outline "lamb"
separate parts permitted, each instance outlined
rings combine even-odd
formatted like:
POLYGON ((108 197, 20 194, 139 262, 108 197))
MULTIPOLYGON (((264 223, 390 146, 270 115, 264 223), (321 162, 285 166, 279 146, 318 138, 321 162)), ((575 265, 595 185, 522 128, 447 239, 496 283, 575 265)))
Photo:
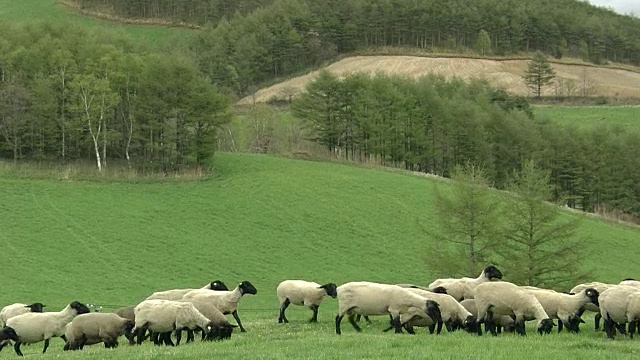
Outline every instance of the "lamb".
MULTIPOLYGON (((226 339, 230 338, 233 330, 236 326, 231 324, 221 311, 210 302, 207 297, 194 297, 189 302, 193 304, 196 308, 200 312, 211 321, 214 326, 208 336, 203 331, 202 340, 211 340, 226 339)), ((188 333, 187 343, 188 342, 193 340, 193 332, 187 329, 188 333)))
POLYGON ((580 316, 582 312, 582 307, 587 304, 591 304, 598 306, 598 299, 599 295, 598 291, 593 288, 587 288, 582 290, 576 294, 566 294, 557 292, 552 290, 529 287, 525 289, 533 293, 544 309, 548 316, 555 319, 559 319, 558 328, 558 333, 563 329, 563 324, 567 326, 567 330, 571 332, 579 332, 579 325, 582 320, 580 316))
MULTIPOLYGON (((615 285, 598 282, 591 282, 577 285, 570 290, 570 293, 578 293, 583 290, 587 288, 592 288, 596 290, 601 294, 605 290, 610 287, 615 285)), ((585 311, 589 311, 597 313, 594 320, 595 330, 599 330, 601 316, 599 307, 592 303, 586 303, 584 309, 585 311)))
POLYGON ((90 345, 102 342, 104 343, 105 348, 118 347, 118 337, 122 335, 130 334, 135 324, 132 320, 121 317, 113 313, 88 313, 76 316, 66 327, 64 350, 81 350, 86 345, 90 345))
POLYGON ((313 315, 309 322, 317 322, 318 309, 325 295, 331 296, 333 298, 337 297, 336 284, 330 283, 323 285, 314 282, 310 282, 302 280, 285 280, 279 284, 276 291, 280 304, 280 312, 278 320, 279 323, 287 323, 289 322, 285 315, 285 311, 290 304, 307 306, 313 311, 313 315))
POLYGON ((31 312, 34 313, 42 313, 43 309, 45 306, 44 304, 37 302, 29 305, 21 303, 17 303, 5 306, 0 312, 0 324, 3 328, 6 324, 6 321, 11 318, 22 314, 31 312))
POLYGON ((539 334, 550 333, 555 325, 533 293, 508 282, 485 282, 477 286, 474 291, 474 296, 478 311, 478 322, 485 321, 491 332, 495 337, 497 334, 493 319, 494 315, 504 315, 515 316, 515 331, 522 336, 526 335, 524 322, 527 320, 537 320, 537 329, 539 334))
POLYGON ((599 299, 602 318, 604 318, 604 329, 609 339, 615 338, 616 329, 615 325, 623 325, 629 322, 629 333, 632 338, 637 326, 640 321, 640 289, 634 287, 622 285, 613 286, 602 292, 599 299))
MULTIPOLYGON (((515 322, 511 316, 503 315, 494 315, 493 318, 494 325, 496 326, 497 332, 499 335, 504 327, 504 332, 513 332, 515 322)), ((460 302, 463 307, 477 318, 478 312, 475 299, 467 299, 460 302)), ((490 326, 485 326, 485 331, 489 331, 490 326)), ((477 328, 479 335, 480 333, 480 327, 477 328)))
POLYGON ((381 284, 368 282, 350 282, 344 284, 337 288, 337 297, 339 301, 339 311, 336 317, 336 334, 341 335, 341 330, 340 325, 344 316, 348 315, 349 321, 356 331, 360 332, 362 330, 355 321, 355 315, 384 315, 389 314, 392 320, 396 333, 402 333, 402 325, 400 319, 401 313, 407 313, 414 308, 420 309, 435 321, 442 321, 441 315, 438 303, 432 300, 428 300, 408 290, 396 285, 381 284))
POLYGON ((212 322, 196 309, 192 303, 166 300, 145 300, 136 306, 134 310, 135 316, 135 326, 133 331, 137 336, 137 344, 140 345, 147 330, 161 334, 161 338, 167 345, 174 346, 169 334, 176 329, 177 344, 181 339, 181 330, 188 329, 194 330, 198 328, 204 330, 208 336, 209 330, 215 326, 212 322))
POLYGON ((458 279, 438 279, 431 283, 428 287, 429 290, 435 292, 441 292, 446 290, 446 293, 454 297, 457 301, 461 301, 465 299, 472 299, 473 297, 475 287, 485 282, 491 281, 495 279, 502 279, 502 273, 498 268, 492 265, 488 265, 482 272, 479 277, 474 279, 465 277, 458 279))
POLYGON ((244 294, 257 294, 257 289, 248 281, 243 281, 232 291, 208 291, 200 289, 191 291, 183 296, 182 301, 186 301, 190 302, 197 297, 205 297, 217 308, 224 314, 232 314, 240 328, 241 332, 247 332, 242 325, 237 312, 238 303, 244 294))
MULTIPOLYGON (((181 300, 183 296, 189 292, 197 289, 174 289, 170 290, 154 292, 153 294, 146 298, 146 300, 168 300, 177 301, 181 300)), ((228 291, 227 287, 221 280, 216 280, 204 286, 200 289, 204 290, 223 291, 228 291)))
POLYGON ((73 301, 62 310, 58 312, 36 313, 26 313, 8 319, 6 326, 2 331, 7 331, 8 328, 13 329, 17 335, 18 339, 13 347, 19 356, 23 356, 20 347, 22 343, 36 343, 44 340, 44 346, 43 353, 45 353, 49 345, 50 340, 52 337, 64 335, 66 325, 70 322, 77 316, 81 314, 89 313, 89 309, 83 304, 77 301, 73 301))
POLYGON ((437 323, 437 334, 441 333, 443 323, 450 332, 454 330, 452 323, 456 326, 460 324, 465 328, 467 332, 477 332, 478 327, 476 321, 476 317, 466 309, 450 295, 432 292, 415 286, 406 288, 406 289, 429 300, 432 300, 438 303, 441 314, 441 320, 436 322, 420 313, 413 313, 401 314, 400 321, 406 329, 415 326, 428 326, 432 334, 437 323))

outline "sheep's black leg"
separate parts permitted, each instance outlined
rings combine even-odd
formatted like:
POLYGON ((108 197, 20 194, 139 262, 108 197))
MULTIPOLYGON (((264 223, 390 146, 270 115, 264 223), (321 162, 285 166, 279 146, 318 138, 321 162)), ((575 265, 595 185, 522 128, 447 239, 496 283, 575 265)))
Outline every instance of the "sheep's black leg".
POLYGON ((47 348, 49 347, 50 339, 45 339, 44 342, 43 354, 46 353, 47 348))
POLYGON ((407 332, 408 333, 412 335, 414 335, 415 334, 414 327, 411 325, 406 324, 403 326, 404 328, 407 332))
POLYGON ((235 320, 236 320, 241 332, 246 332, 246 331, 242 325, 240 319, 238 315, 237 310, 234 310, 232 313, 233 316, 235 320))
POLYGON ((625 335, 627 333, 626 328, 626 324, 618 324, 618 332, 619 330, 620 334, 625 335))
POLYGON ((433 334, 434 333, 436 328, 436 324, 435 323, 431 325, 429 325, 428 330, 430 334, 433 334))
POLYGON ((517 333, 522 336, 525 336, 526 334, 525 325, 524 320, 520 320, 522 321, 518 321, 515 323, 515 327, 516 333, 517 333))
POLYGON ((439 335, 441 333, 443 325, 443 323, 444 322, 440 321, 436 323, 438 324, 437 325, 436 334, 439 335))
POLYGON ((309 322, 317 322, 318 311, 319 307, 318 305, 312 305, 311 308, 312 312, 313 310, 313 315, 309 322))
POLYGON ((595 329, 596 331, 599 330, 600 326, 600 321, 602 317, 603 316, 599 313, 598 312, 595 316, 594 322, 595 324, 595 329))
POLYGON ((343 316, 339 315, 337 315, 335 319, 336 334, 340 335, 341 333, 340 324, 342 320, 343 316))
POLYGON ((163 333, 161 336, 163 341, 166 346, 175 346, 171 338, 171 331, 170 331, 163 333))
POLYGON ((633 320, 635 321, 630 322, 628 326, 628 331, 631 339, 633 339, 633 336, 636 330, 636 327, 637 321, 633 320))
POLYGON ((616 330, 612 320, 611 320, 609 316, 608 318, 604 320, 604 324, 603 327, 606 334, 609 339, 613 339, 615 338, 616 330))
POLYGON ((560 333, 562 331, 563 327, 563 321, 559 319, 558 320, 558 333, 560 333))
POLYGON ((193 342, 195 338, 194 335, 194 331, 190 329, 186 329, 187 337, 186 343, 187 341, 187 343, 192 342, 193 342))
POLYGON ((23 356, 23 354, 20 349, 21 343, 22 342, 16 342, 14 345, 14 349, 17 355, 22 356, 23 356))
POLYGON ((398 315, 397 317, 393 318, 393 324, 395 329, 395 333, 397 334, 401 334, 403 333, 402 329, 402 325, 400 320, 400 316, 398 315))
POLYGON ((494 315, 492 311, 487 311, 485 318, 485 332, 488 326, 489 330, 493 336, 497 336, 496 322, 494 320, 494 315))
POLYGON ((356 322, 355 319, 355 315, 349 315, 348 318, 349 321, 354 328, 357 332, 361 332, 362 330, 356 322))
POLYGON ((175 345, 178 347, 181 341, 182 335, 182 329, 176 329, 175 332, 176 337, 176 341, 175 345))
POLYGON ((0 350, 1 352, 3 348, 8 344, 9 344, 9 340, 5 340, 1 342, 0 343, 0 350))
POLYGON ((156 332, 151 332, 150 336, 149 336, 151 340, 152 340, 155 345, 162 345, 162 343, 160 337, 161 334, 156 332))
POLYGON ((288 323, 288 319, 286 318, 285 311, 288 307, 290 305, 290 301, 287 297, 284 302, 281 304, 279 317, 278 322, 279 323, 288 323))

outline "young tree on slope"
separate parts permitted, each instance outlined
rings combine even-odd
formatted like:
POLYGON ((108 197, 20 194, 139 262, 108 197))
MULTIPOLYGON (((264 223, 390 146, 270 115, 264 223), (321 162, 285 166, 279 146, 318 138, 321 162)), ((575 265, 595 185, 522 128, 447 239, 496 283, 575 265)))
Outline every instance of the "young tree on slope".
POLYGON ((542 89, 546 86, 552 83, 555 76, 555 72, 546 58, 545 55, 540 52, 536 52, 532 60, 528 62, 528 67, 523 77, 524 80, 528 88, 531 89, 537 98, 541 98, 542 89))

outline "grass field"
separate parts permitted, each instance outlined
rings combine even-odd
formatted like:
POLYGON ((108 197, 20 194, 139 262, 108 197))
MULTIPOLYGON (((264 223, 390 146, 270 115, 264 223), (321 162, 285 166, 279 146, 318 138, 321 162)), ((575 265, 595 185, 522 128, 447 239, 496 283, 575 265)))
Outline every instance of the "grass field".
MULTIPOLYGON (((341 338, 334 334, 333 318, 337 310, 337 301, 328 298, 320 309, 319 324, 306 324, 310 310, 292 307, 288 311, 289 325, 277 324, 276 286, 281 280, 299 278, 338 284, 354 280, 427 284, 434 278, 424 268, 424 244, 430 240, 423 229, 435 226, 432 201, 435 180, 394 172, 327 163, 298 161, 257 155, 217 153, 215 175, 208 180, 151 182, 71 181, 23 179, 0 173, 0 235, 3 290, 0 294, 0 304, 41 301, 48 305, 47 310, 54 312, 73 300, 104 306, 105 311, 138 302, 157 289, 197 287, 218 278, 233 286, 241 280, 249 280, 258 288, 258 295, 248 296, 240 302, 239 313, 248 332, 222 343, 190 344, 173 349, 123 346, 110 352, 97 346, 83 353, 62 354, 62 340, 54 339, 48 353, 66 358, 106 358, 121 359, 226 357, 231 358, 363 358, 416 357, 494 359, 575 356, 595 358, 637 358, 639 345, 624 339, 609 342, 588 323, 579 336, 563 334, 538 337, 529 329, 530 336, 521 339, 511 335, 495 338, 456 334, 404 336, 380 333, 387 323, 381 318, 357 335, 346 321, 341 338)), ((579 234, 589 252, 584 267, 594 271, 595 280, 611 282, 640 273, 637 260, 640 230, 587 217, 582 224, 579 234)), ((42 343, 23 348, 24 354, 33 355, 41 351, 42 343)), ((12 349, 4 349, 0 358, 16 357, 12 349)))
POLYGON ((142 42, 154 48, 161 48, 168 44, 179 44, 190 38, 195 31, 181 28, 154 26, 127 25, 93 18, 81 15, 72 10, 60 4, 55 0, 0 0, 0 19, 12 23, 25 23, 41 21, 62 22, 88 28, 98 28, 122 33, 136 41, 142 42))
POLYGON ((624 128, 633 129, 640 129, 640 106, 535 106, 534 109, 536 116, 545 116, 561 124, 569 124, 580 127, 592 127, 601 124, 617 125, 624 128))

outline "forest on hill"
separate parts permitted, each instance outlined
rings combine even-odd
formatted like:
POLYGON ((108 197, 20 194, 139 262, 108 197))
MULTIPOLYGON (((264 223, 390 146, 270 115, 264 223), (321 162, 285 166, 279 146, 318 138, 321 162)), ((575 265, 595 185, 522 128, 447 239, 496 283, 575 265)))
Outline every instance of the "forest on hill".
POLYGON ((158 18, 176 22, 189 22, 206 25, 194 47, 202 70, 221 87, 243 94, 253 91, 256 84, 301 71, 343 54, 363 49, 388 46, 407 47, 439 52, 508 55, 538 51, 557 57, 570 56, 600 64, 610 61, 640 65, 640 19, 622 15, 575 0, 543 0, 532 2, 521 0, 453 0, 444 2, 435 0, 330 0, 324 1, 302 0, 216 0, 145 0, 133 1, 111 0, 74 0, 80 8, 111 12, 121 16, 136 18, 158 18))

